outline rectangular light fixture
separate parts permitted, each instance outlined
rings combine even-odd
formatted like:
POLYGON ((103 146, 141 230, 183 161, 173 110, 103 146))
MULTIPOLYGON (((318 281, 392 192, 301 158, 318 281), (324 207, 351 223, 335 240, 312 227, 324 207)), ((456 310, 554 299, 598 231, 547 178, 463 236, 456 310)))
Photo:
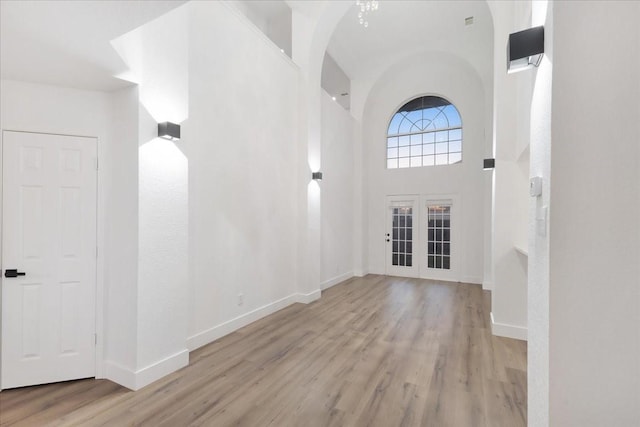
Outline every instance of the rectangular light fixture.
POLYGON ((483 170, 491 170, 495 168, 495 159, 493 158, 483 159, 483 170))
POLYGON ((323 176, 322 172, 312 172, 312 179, 315 180, 322 180, 323 176))
POLYGON ((544 26, 540 26, 510 34, 507 47, 507 72, 512 73, 539 66, 544 52, 544 26))
POLYGON ((168 122, 158 123, 158 137, 174 141, 180 139, 180 125, 174 123, 168 122))

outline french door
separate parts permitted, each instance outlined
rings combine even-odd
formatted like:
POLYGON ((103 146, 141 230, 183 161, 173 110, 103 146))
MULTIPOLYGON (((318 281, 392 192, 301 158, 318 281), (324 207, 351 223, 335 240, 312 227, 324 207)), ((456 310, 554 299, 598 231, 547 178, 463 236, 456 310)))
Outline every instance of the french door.
POLYGON ((460 206, 456 195, 431 197, 427 196, 409 195, 405 196, 387 196, 387 228, 385 237, 386 253, 386 272, 390 275, 409 277, 417 277, 440 280, 459 281, 461 268, 459 241, 459 226, 458 218, 460 206))
POLYGON ((411 277, 419 277, 419 262, 417 258, 414 254, 417 248, 415 244, 419 237, 416 231, 416 223, 418 204, 419 199, 415 196, 408 196, 402 197, 389 196, 387 203, 387 229, 385 238, 386 244, 386 271, 388 275, 411 277))
POLYGON ((2 188, 2 293, 1 388, 8 388, 68 380, 95 376, 95 299, 96 277, 96 203, 97 188, 96 156, 97 142, 94 138, 3 131, 2 188))

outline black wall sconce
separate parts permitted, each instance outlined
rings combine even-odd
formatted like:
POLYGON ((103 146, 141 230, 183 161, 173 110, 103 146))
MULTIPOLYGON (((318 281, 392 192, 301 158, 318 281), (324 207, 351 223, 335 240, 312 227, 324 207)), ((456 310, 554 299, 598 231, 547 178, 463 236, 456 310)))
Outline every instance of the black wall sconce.
POLYGON ((318 181, 322 180, 323 176, 323 173, 321 172, 312 172, 312 179, 314 180, 318 180, 318 181))
POLYGON ((495 159, 493 158, 483 159, 483 170, 491 170, 495 168, 495 159))
POLYGON ((174 141, 180 139, 180 125, 174 123, 168 122, 158 123, 158 137, 174 141))
POLYGON ((507 72, 512 73, 539 66, 544 52, 544 26, 540 26, 510 34, 507 47, 507 72))

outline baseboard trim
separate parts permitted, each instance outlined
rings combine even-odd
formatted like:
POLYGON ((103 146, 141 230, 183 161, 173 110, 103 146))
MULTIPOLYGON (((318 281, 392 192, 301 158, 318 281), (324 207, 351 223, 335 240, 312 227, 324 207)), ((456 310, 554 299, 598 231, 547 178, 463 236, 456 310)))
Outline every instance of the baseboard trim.
POLYGON ((136 390, 136 375, 134 371, 128 368, 122 366, 116 363, 107 360, 104 364, 104 377, 109 380, 127 388, 131 390, 136 390))
POLYGON ((276 312, 294 303, 302 303, 307 304, 321 298, 321 290, 319 289, 308 294, 296 293, 281 299, 265 305, 213 327, 198 333, 192 336, 187 339, 187 347, 189 351, 195 350, 256 321, 260 319, 276 312))
POLYGON ((477 284, 482 284, 482 279, 477 277, 468 276, 462 277, 461 283, 477 284))
POLYGON ((366 270, 354 270, 354 276, 357 277, 363 277, 369 274, 370 273, 366 270))
POLYGON ((343 274, 342 274, 330 279, 323 282, 322 282, 320 286, 321 290, 325 290, 340 283, 353 277, 354 277, 354 273, 352 272, 348 272, 343 274))
POLYGON ((181 351, 137 371, 136 374, 136 387, 134 390, 140 389, 154 382, 159 379, 189 365, 189 351, 185 349, 181 351))
POLYGON ((159 379, 176 371, 188 365, 189 363, 189 351, 186 349, 150 365, 135 372, 130 369, 109 361, 105 362, 105 378, 134 391, 138 390, 154 382, 159 379))
POLYGON ((491 312, 490 315, 492 334, 498 336, 510 338, 527 341, 528 331, 526 327, 518 326, 507 324, 495 322, 493 312, 491 312))
POLYGON ((308 304, 321 298, 321 289, 318 289, 310 293, 306 294, 299 293, 294 296, 296 296, 296 300, 295 302, 303 303, 304 304, 308 304))
POLYGON ((493 282, 489 281, 483 281, 482 284, 482 288, 483 290, 487 290, 492 291, 493 289, 493 282))

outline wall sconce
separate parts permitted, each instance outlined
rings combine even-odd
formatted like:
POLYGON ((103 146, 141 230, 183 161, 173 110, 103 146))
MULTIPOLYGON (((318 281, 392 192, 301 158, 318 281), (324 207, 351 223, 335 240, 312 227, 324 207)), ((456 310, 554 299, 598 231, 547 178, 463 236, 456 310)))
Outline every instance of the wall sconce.
POLYGON ((540 26, 510 34, 507 47, 507 73, 511 73, 539 66, 544 52, 544 26, 540 26))
POLYGON ((323 179, 323 175, 322 172, 313 172, 312 174, 312 178, 313 180, 317 180, 319 181, 323 179))
POLYGON ((483 159, 483 170, 491 170, 495 168, 495 159, 493 158, 483 159))
POLYGON ((173 141, 180 139, 180 125, 174 123, 168 122, 158 123, 158 137, 173 141))

